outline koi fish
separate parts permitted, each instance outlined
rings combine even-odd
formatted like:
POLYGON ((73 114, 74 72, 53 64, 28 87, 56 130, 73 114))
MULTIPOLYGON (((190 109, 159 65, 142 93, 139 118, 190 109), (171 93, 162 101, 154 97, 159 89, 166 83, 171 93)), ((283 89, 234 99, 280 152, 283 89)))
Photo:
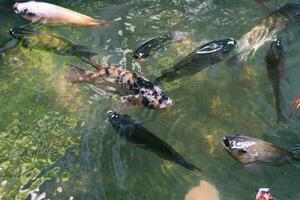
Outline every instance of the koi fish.
POLYGON ((240 63, 247 60, 250 55, 254 55, 257 49, 264 45, 266 42, 271 41, 276 34, 286 29, 289 25, 294 24, 300 21, 300 4, 288 3, 280 8, 270 13, 268 17, 267 17, 261 22, 244 35, 238 42, 237 51, 239 53, 230 60, 235 63, 240 63))
POLYGON ((78 57, 83 59, 84 60, 89 60, 94 56, 98 54, 96 53, 91 51, 86 47, 81 45, 77 45, 65 38, 58 36, 46 34, 38 31, 29 29, 21 28, 14 28, 10 29, 10 35, 15 38, 19 40, 19 42, 23 47, 33 49, 45 51, 54 53, 59 55, 70 56, 78 56, 78 57))
POLYGON ((174 162, 182 166, 187 169, 192 170, 197 170, 201 172, 201 169, 188 162, 168 144, 156 136, 148 130, 143 126, 135 121, 129 116, 124 114, 117 113, 112 111, 108 111, 107 116, 111 124, 116 132, 123 138, 124 138, 129 142, 133 143, 142 149, 150 151, 162 158, 169 161, 174 162))
POLYGON ((256 200, 275 200, 275 199, 270 192, 270 189, 268 188, 260 188, 256 196, 256 200))
POLYGON ((267 70, 268 76, 269 78, 272 83, 273 91, 275 98, 275 103, 277 114, 277 121, 283 123, 287 122, 287 120, 282 110, 281 103, 282 96, 280 86, 280 82, 283 78, 284 71, 285 65, 285 53, 283 49, 282 45, 280 41, 276 39, 272 42, 265 59, 267 66, 267 70))
POLYGON ((241 163, 245 165, 257 164, 262 163, 271 165, 276 166, 281 166, 287 164, 293 164, 300 161, 296 154, 299 153, 299 145, 292 148, 291 151, 285 149, 263 140, 247 136, 242 136, 236 135, 234 136, 228 136, 224 137, 222 141, 224 147, 231 156, 241 163))
POLYGON ((12 6, 16 14, 20 14, 24 18, 32 22, 36 22, 38 21, 47 24, 56 24, 73 25, 77 26, 98 27, 108 27, 114 23, 112 22, 101 20, 97 20, 93 18, 71 10, 66 8, 61 7, 56 5, 44 2, 29 1, 24 3, 16 3, 12 6))
POLYGON ((173 105, 173 102, 158 85, 155 85, 143 76, 134 73, 119 67, 111 66, 97 66, 95 71, 88 71, 72 66, 67 77, 72 84, 81 83, 87 83, 91 84, 95 86, 120 95, 124 97, 126 101, 130 103, 143 105, 147 108, 152 109, 165 108, 173 105))
POLYGON ((153 38, 150 40, 146 42, 136 49, 133 53, 133 58, 137 59, 138 60, 145 60, 147 59, 153 54, 157 51, 165 47, 172 42, 179 42, 185 39, 186 37, 186 35, 184 33, 175 31, 177 32, 167 34, 153 38))
POLYGON ((182 77, 196 73, 204 69, 209 66, 220 62, 225 59, 227 55, 229 55, 234 48, 236 44, 235 40, 231 38, 226 39, 215 40, 201 46, 195 50, 187 56, 175 64, 172 68, 161 73, 161 75, 155 80, 160 81, 172 81, 178 78, 182 78, 182 77))

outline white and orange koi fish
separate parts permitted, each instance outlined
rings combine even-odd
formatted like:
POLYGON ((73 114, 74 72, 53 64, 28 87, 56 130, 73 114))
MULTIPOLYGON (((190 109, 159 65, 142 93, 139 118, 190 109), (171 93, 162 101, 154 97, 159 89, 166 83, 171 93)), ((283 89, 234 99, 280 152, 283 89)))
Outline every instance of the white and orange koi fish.
POLYGON ((29 1, 24 3, 15 3, 13 7, 16 14, 20 14, 24 18, 32 22, 41 22, 47 24, 56 24, 73 25, 77 26, 98 27, 107 27, 113 24, 113 22, 102 20, 97 20, 93 18, 71 10, 66 8, 61 7, 56 5, 44 2, 29 1))

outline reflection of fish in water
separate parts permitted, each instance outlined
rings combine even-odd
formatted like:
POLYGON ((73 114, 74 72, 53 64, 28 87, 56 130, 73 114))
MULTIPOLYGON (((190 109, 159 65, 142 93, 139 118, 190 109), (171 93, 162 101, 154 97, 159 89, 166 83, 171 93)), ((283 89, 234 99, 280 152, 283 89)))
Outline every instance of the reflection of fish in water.
POLYGON ((277 121, 280 122, 286 122, 287 120, 282 110, 281 105, 281 100, 282 98, 280 86, 280 82, 283 78, 285 65, 285 53, 282 46, 280 41, 278 40, 274 40, 271 44, 271 45, 265 58, 267 66, 267 70, 269 79, 271 80, 274 94, 275 98, 275 102, 277 114, 277 121))
POLYGON ((174 32, 165 35, 156 37, 146 42, 136 49, 133 53, 133 57, 138 60, 144 60, 146 59, 160 49, 164 48, 166 46, 172 42, 179 42, 185 39, 186 37, 186 35, 184 33, 180 32, 174 32))
POLYGON ((287 28, 289 25, 300 21, 300 4, 293 4, 289 3, 274 11, 266 18, 260 23, 253 28, 241 38, 238 42, 237 51, 239 54, 237 57, 239 61, 247 60, 249 55, 254 54, 258 48, 265 44, 267 41, 271 41, 273 36, 279 32, 287 28))
POLYGON ((90 17, 71 10, 66 8, 61 7, 56 5, 44 2, 39 2, 31 1, 24 3, 15 3, 13 7, 16 14, 20 14, 24 18, 32 22, 41 21, 39 22, 50 24, 60 24, 81 26, 100 27, 108 27, 114 23, 102 20, 97 20, 90 17))
POLYGON ((208 43, 201 46, 184 58, 177 63, 170 69, 162 72, 161 76, 156 79, 158 81, 172 81, 178 78, 184 77, 184 76, 193 74, 202 70, 209 66, 217 63, 223 60, 234 48, 236 44, 235 40, 231 38, 227 38, 229 39, 216 40, 208 43))
POLYGON ((260 139, 254 138, 247 136, 241 136, 238 135, 234 136, 227 136, 223 138, 223 145, 229 154, 235 158, 236 160, 245 165, 263 163, 275 166, 280 166, 286 164, 293 164, 300 161, 296 156, 299 151, 299 146, 293 147, 291 151, 282 148, 275 145, 271 143, 260 139))
POLYGON ((28 48, 34 49, 41 50, 54 53, 60 55, 71 56, 75 56, 82 57, 88 60, 92 57, 96 55, 97 55, 97 53, 91 52, 87 47, 79 45, 74 44, 70 41, 62 37, 51 35, 46 34, 33 30, 21 28, 14 28, 10 30, 10 35, 11 35, 15 38, 19 39, 23 47, 28 48))
POLYGON ((120 95, 125 96, 127 101, 133 103, 137 104, 141 104, 150 109, 165 108, 170 106, 173 104, 172 101, 164 92, 159 86, 155 85, 144 77, 118 67, 105 66, 105 67, 98 66, 96 71, 87 71, 73 67, 71 69, 68 76, 69 79, 73 84, 78 83, 89 83, 97 87, 105 89, 110 92, 114 92, 120 95))
POLYGON ((168 144, 163 141, 153 134, 140 124, 131 119, 129 115, 121 114, 111 111, 110 110, 107 114, 109 120, 115 130, 121 137, 126 139, 126 140, 135 144, 139 147, 152 152, 162 158, 169 161, 174 162, 190 170, 197 170, 202 171, 196 167, 192 164, 188 162, 168 144))

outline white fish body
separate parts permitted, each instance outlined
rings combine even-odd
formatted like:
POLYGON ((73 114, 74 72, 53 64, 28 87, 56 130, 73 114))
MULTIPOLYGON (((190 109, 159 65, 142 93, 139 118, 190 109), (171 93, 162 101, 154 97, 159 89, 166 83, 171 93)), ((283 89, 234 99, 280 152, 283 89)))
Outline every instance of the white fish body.
POLYGON ((24 18, 32 22, 41 21, 42 23, 55 24, 67 24, 81 26, 108 26, 112 23, 102 20, 97 20, 93 18, 71 10, 66 8, 61 7, 56 5, 44 2, 29 1, 24 3, 15 3, 13 7, 16 14, 20 14, 24 18))

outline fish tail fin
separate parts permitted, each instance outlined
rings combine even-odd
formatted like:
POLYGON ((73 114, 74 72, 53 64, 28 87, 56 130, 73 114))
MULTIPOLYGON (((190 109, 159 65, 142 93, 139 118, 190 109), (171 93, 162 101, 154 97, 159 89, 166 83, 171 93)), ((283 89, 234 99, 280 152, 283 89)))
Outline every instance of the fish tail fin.
POLYGON ((99 20, 93 19, 86 23, 88 25, 86 26, 97 27, 102 27, 106 28, 107 27, 111 27, 115 25, 116 23, 113 21, 99 20))
POLYGON ((86 71, 76 66, 71 64, 70 67, 69 71, 68 71, 66 76, 65 77, 67 80, 73 84, 84 82, 86 81, 85 74, 86 71))
POLYGON ((194 165, 186 161, 184 158, 180 157, 176 160, 174 161, 179 164, 185 168, 191 170, 196 170, 200 172, 202 172, 202 170, 194 165))
MULTIPOLYGON (((162 81, 169 82, 174 81, 179 74, 178 74, 176 70, 168 69, 170 70, 166 70, 162 72, 160 76, 155 79, 156 82, 160 82, 162 81)), ((177 77, 180 78, 180 77, 181 76, 177 77)))
POLYGON ((283 123, 283 124, 288 122, 288 120, 285 115, 281 112, 279 112, 277 118, 277 123, 283 123))

